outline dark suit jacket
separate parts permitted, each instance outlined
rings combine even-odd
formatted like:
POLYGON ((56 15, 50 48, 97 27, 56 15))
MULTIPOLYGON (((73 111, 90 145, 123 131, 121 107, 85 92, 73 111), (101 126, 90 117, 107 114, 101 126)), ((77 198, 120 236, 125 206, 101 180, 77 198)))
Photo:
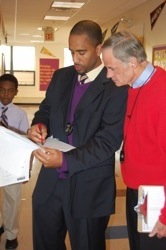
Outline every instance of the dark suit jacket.
MULTIPOLYGON (((108 215, 114 213, 115 207, 115 152, 119 149, 122 140, 124 116, 126 107, 127 91, 128 87, 116 87, 112 81, 106 78, 106 70, 105 67, 92 83, 80 101, 75 111, 73 135, 73 145, 77 148, 65 153, 66 157, 71 185, 70 193, 71 197, 71 207, 73 215, 77 217, 96 217, 108 215)), ((56 70, 47 91, 46 96, 40 106, 40 109, 36 113, 32 124, 41 123, 45 124, 49 130, 49 135, 59 139, 64 142, 68 143, 67 136, 65 132, 65 127, 68 121, 68 111, 69 109, 75 82, 77 78, 77 73, 73 66, 56 70)), ((33 196, 36 204, 41 203, 47 200, 56 186, 57 174, 56 169, 50 169, 42 167, 38 179, 33 196)))

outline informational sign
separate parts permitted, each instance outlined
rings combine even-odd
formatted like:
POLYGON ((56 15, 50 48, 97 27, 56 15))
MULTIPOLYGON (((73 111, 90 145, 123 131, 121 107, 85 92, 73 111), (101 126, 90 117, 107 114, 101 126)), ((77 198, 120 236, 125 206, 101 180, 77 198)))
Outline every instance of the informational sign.
POLYGON ((44 40, 47 41, 54 41, 54 29, 51 27, 46 27, 44 30, 44 40))
POLYGON ((40 61, 40 90, 43 91, 47 90, 47 88, 51 80, 53 74, 55 70, 57 70, 59 67, 59 59, 49 59, 41 58, 40 61))

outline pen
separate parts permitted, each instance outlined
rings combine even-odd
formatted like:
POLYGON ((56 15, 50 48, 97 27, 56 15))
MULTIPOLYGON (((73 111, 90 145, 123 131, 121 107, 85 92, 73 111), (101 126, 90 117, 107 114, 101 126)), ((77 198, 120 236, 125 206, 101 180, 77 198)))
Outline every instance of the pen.
MULTIPOLYGON (((38 127, 40 131, 40 135, 42 135, 42 123, 38 123, 38 127)), ((41 143, 43 146, 44 142, 44 141, 41 137, 41 143)))

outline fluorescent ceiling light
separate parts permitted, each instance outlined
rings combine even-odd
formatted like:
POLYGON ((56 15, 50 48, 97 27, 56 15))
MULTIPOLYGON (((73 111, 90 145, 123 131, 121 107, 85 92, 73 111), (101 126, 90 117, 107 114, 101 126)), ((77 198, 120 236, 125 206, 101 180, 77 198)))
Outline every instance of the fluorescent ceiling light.
POLYGON ((51 7, 60 8, 80 8, 86 3, 72 2, 58 2, 54 1, 51 7))
POLYGON ((30 40, 31 43, 43 43, 45 41, 34 40, 30 40))
POLYGON ((32 35, 32 37, 34 37, 39 38, 43 36, 41 35, 32 35))
POLYGON ((69 19, 71 17, 65 16, 45 16, 44 19, 47 20, 56 20, 65 21, 69 19))
POLYGON ((18 35, 23 36, 28 36, 30 34, 28 33, 21 33, 18 35))

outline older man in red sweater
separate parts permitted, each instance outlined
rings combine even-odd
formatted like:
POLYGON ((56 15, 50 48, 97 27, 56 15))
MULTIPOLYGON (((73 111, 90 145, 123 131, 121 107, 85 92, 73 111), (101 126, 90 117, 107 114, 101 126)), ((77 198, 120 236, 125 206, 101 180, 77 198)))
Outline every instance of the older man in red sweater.
POLYGON ((102 50, 103 61, 107 69, 107 77, 112 79, 117 86, 129 85, 128 102, 125 120, 124 133, 124 138, 121 157, 122 163, 121 167, 124 180, 127 186, 126 201, 126 207, 127 223, 130 247, 130 250, 166 250, 166 220, 166 203, 161 213, 155 226, 150 234, 146 233, 139 233, 137 230, 137 215, 133 208, 137 205, 138 195, 138 187, 141 185, 159 185, 166 186, 166 71, 159 67, 155 67, 147 61, 147 57, 144 48, 138 39, 132 34, 124 31, 116 33, 105 41, 102 50))

